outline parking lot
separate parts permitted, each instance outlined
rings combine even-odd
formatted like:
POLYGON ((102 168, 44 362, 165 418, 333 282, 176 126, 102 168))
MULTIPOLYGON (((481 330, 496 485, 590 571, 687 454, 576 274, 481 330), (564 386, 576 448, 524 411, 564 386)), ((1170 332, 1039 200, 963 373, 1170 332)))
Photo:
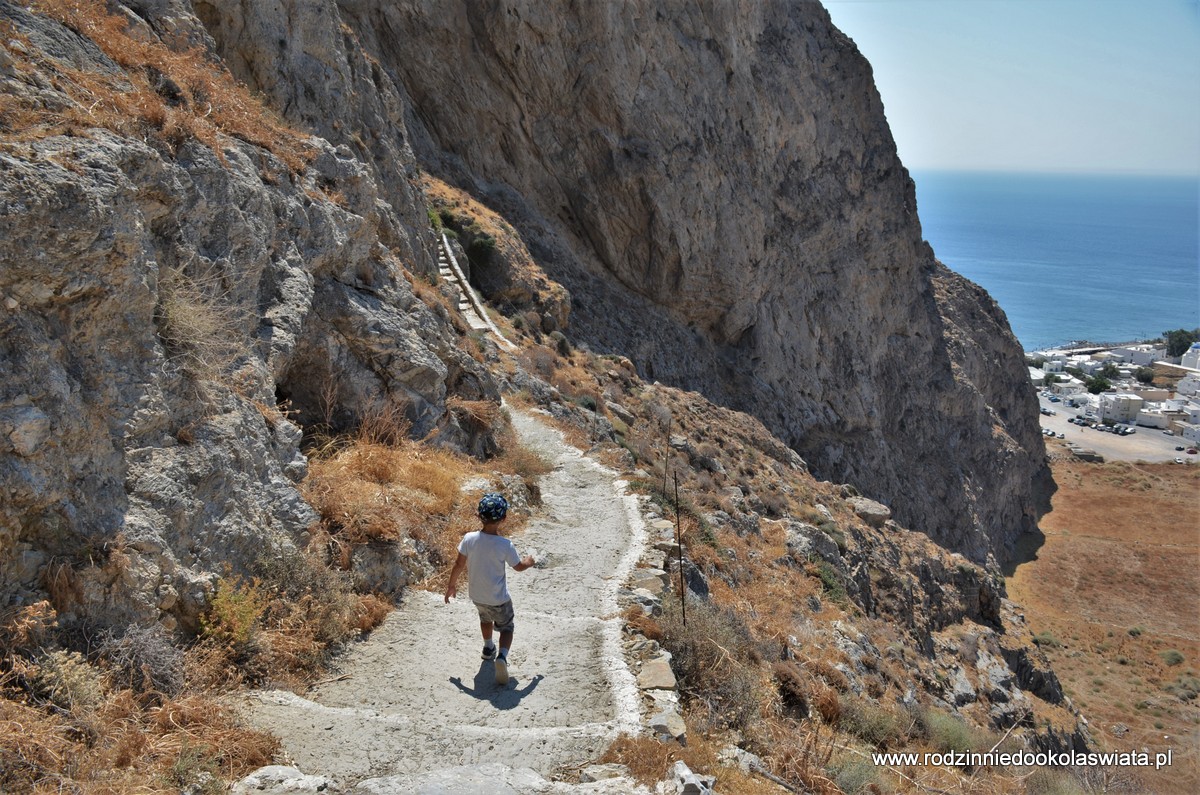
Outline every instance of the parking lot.
POLYGON ((1176 445, 1191 447, 1191 443, 1176 436, 1167 436, 1158 429, 1138 427, 1136 433, 1128 436, 1120 436, 1083 427, 1070 423, 1069 419, 1082 413, 1082 409, 1068 408, 1061 402, 1052 402, 1038 393, 1039 406, 1056 412, 1053 416, 1039 415, 1040 425, 1064 436, 1063 442, 1071 442, 1096 452, 1107 461, 1113 460, 1161 462, 1180 458, 1189 463, 1197 463, 1198 456, 1175 450, 1176 445))

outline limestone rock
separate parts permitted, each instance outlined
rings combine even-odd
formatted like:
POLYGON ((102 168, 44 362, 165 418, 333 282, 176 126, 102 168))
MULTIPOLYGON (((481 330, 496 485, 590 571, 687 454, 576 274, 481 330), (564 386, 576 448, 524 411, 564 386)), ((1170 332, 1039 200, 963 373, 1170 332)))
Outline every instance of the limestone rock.
POLYGON ((331 782, 323 777, 306 775, 296 768, 284 766, 274 765, 258 769, 233 785, 231 791, 232 795, 313 795, 329 791, 331 782))
POLYGON ((873 527, 881 527, 893 516, 890 508, 876 501, 863 497, 851 497, 846 501, 859 517, 873 527))
POLYGON ((674 690, 677 685, 676 679, 670 665, 670 656, 664 653, 663 655, 652 659, 645 662, 637 678, 638 687, 645 690, 658 689, 674 690))
POLYGON ((653 715, 646 724, 653 734, 661 740, 678 742, 686 745, 686 726, 676 707, 669 707, 653 715))
POLYGON ((703 776, 693 773, 687 765, 681 760, 676 762, 672 769, 672 779, 675 785, 675 790, 678 795, 712 795, 716 777, 708 776, 703 776))

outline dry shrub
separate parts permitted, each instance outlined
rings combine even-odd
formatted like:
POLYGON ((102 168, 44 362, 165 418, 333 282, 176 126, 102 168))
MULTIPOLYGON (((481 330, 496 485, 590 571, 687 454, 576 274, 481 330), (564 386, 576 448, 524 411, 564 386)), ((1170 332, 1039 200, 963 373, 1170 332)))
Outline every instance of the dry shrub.
POLYGON ((119 635, 110 630, 102 634, 98 647, 99 655, 107 663, 113 682, 140 694, 162 694, 168 696, 177 695, 183 689, 184 677, 183 652, 172 644, 166 632, 159 623, 146 626, 131 626, 119 635))
POLYGON ((94 709, 103 697, 103 687, 99 670, 90 665, 80 653, 62 650, 42 652, 37 658, 29 681, 36 695, 63 711, 79 715, 94 709))
POLYGON ((500 454, 493 462, 494 466, 501 471, 520 476, 533 493, 537 487, 538 478, 554 470, 554 464, 546 459, 542 454, 526 446, 519 438, 510 425, 499 434, 500 454))
POLYGON ((818 725, 801 728, 790 722, 771 722, 764 725, 764 730, 769 732, 769 738, 762 744, 765 758, 775 775, 797 787, 798 791, 820 795, 835 795, 841 791, 824 771, 834 751, 834 734, 832 729, 818 725))
POLYGON ((361 632, 369 632, 378 627, 392 610, 393 606, 391 602, 374 594, 365 594, 358 598, 355 627, 361 632))
POLYGON ((789 712, 798 718, 808 718, 810 695, 807 679, 796 664, 790 661, 778 661, 773 666, 772 671, 782 704, 789 712))
POLYGON ((88 708, 85 720, 68 711, 44 709, 0 698, 0 793, 82 792, 108 793, 182 791, 190 785, 204 785, 223 792, 227 784, 272 761, 279 744, 271 735, 242 727, 230 711, 210 699, 196 696, 168 700, 157 707, 145 708, 131 690, 121 690, 98 697, 88 708), (179 774, 195 773, 207 771, 213 778, 195 776, 181 781, 179 774))
POLYGON ((812 707, 821 717, 826 724, 837 725, 841 716, 841 707, 840 698, 837 690, 822 682, 814 682, 812 688, 812 707))
POLYGON ((482 431, 496 429, 498 425, 507 425, 499 403, 483 400, 467 400, 456 396, 452 396, 446 399, 447 409, 462 423, 467 427, 482 431))
POLYGON ((0 793, 31 793, 38 784, 62 781, 64 768, 75 760, 80 750, 79 746, 68 738, 71 732, 69 724, 39 710, 0 698, 0 793))
POLYGON ((241 357, 248 353, 252 343, 247 332, 248 314, 245 309, 233 303, 220 275, 210 272, 194 278, 177 268, 165 268, 160 272, 159 287, 158 332, 163 340, 170 358, 192 377, 199 379, 212 379, 224 373, 241 357))
POLYGON ((5 650, 11 654, 30 650, 46 645, 49 634, 57 619, 57 614, 49 601, 41 600, 30 605, 0 609, 0 650, 5 650))
POLYGON ((666 600, 660 621, 663 631, 662 645, 672 654, 672 667, 679 681, 679 687, 695 715, 710 729, 730 728, 744 730, 756 725, 772 701, 771 689, 765 685, 760 653, 748 627, 731 612, 711 603, 695 601, 688 603, 685 625, 680 606, 673 600, 666 600))
POLYGON ((82 588, 78 575, 69 562, 61 559, 55 558, 50 561, 42 572, 41 578, 44 589, 48 595, 55 611, 62 613, 70 612, 73 607, 82 601, 82 588))
POLYGON ((548 383, 553 377, 560 360, 555 351, 544 346, 534 344, 522 352, 518 357, 521 365, 524 369, 540 378, 548 383))
POLYGON ((839 691, 844 693, 850 691, 850 684, 848 678, 830 662, 821 658, 807 657, 802 660, 803 667, 839 691))
POLYGON ((422 529, 449 518, 460 499, 460 487, 469 467, 462 457, 448 450, 426 448, 409 441, 387 444, 367 438, 352 442, 330 455, 313 459, 303 488, 306 498, 320 514, 324 528, 335 538, 354 544, 377 540, 394 540, 406 535, 419 535, 422 529))
POLYGON ((651 640, 661 641, 663 637, 663 629, 653 617, 646 615, 638 605, 632 605, 623 612, 623 616, 626 625, 635 632, 651 640))
POLYGON ((126 18, 108 13, 103 3, 72 0, 26 0, 31 10, 56 20, 94 42, 110 58, 126 71, 120 76, 82 72, 46 59, 37 64, 40 69, 58 77, 55 84, 71 102, 62 108, 39 108, 10 98, 0 110, 0 123, 7 133, 33 137, 79 128, 102 127, 133 137, 152 136, 171 146, 192 138, 204 143, 222 157, 221 135, 234 137, 275 153, 292 171, 302 171, 313 154, 311 146, 233 78, 221 64, 210 59, 199 46, 175 51, 139 32, 132 36, 126 18))
POLYGON ((841 715, 838 725, 840 729, 855 736, 871 745, 884 750, 895 747, 904 738, 905 728, 894 713, 876 703, 864 698, 852 695, 841 697, 841 715))

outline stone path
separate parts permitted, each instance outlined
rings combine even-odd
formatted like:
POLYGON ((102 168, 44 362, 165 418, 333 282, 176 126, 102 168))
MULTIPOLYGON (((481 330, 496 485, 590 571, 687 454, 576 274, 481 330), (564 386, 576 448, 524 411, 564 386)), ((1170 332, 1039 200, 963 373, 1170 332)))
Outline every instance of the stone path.
POLYGON ((459 265, 450 249, 448 241, 444 233, 440 237, 438 245, 438 256, 439 274, 444 281, 456 288, 458 295, 457 307, 470 328, 490 332, 495 338, 498 345, 508 350, 515 350, 516 346, 503 335, 488 316, 486 310, 459 265))
POLYGON ((637 733, 640 719, 638 689, 622 655, 618 592, 644 550, 646 532, 634 497, 625 495, 615 474, 565 444, 558 433, 529 414, 513 411, 513 422, 523 441, 556 465, 541 481, 544 508, 515 543, 522 554, 533 552, 539 567, 508 576, 518 619, 507 687, 494 685, 493 663, 481 661, 477 612, 465 596, 446 606, 441 595, 410 589, 398 610, 364 642, 353 649, 340 667, 341 678, 318 687, 304 698, 284 691, 256 692, 246 708, 252 722, 277 734, 292 764, 307 774, 326 776, 344 784, 360 782, 358 792, 457 792, 438 784, 421 790, 411 776, 468 775, 483 764, 501 765, 526 784, 499 792, 560 792, 528 785, 528 781, 595 758, 619 732, 637 733))

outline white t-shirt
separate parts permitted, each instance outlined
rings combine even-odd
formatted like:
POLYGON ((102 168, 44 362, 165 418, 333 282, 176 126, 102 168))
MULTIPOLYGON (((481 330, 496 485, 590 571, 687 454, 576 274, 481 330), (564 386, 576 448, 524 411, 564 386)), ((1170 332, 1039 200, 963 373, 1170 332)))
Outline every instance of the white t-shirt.
POLYGON ((510 596, 507 589, 505 564, 516 566, 521 560, 516 548, 509 539, 479 530, 466 534, 458 546, 458 552, 467 557, 468 577, 468 595, 472 602, 488 605, 499 605, 509 601, 510 596))

